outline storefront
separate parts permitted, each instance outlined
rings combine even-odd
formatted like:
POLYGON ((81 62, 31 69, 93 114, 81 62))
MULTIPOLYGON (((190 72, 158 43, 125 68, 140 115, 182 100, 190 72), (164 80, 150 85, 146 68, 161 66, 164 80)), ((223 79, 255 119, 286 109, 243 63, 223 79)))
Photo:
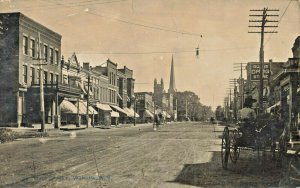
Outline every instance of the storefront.
POLYGON ((95 124, 98 125, 104 125, 108 126, 111 125, 111 112, 113 111, 108 104, 104 104, 97 102, 95 107, 98 109, 98 114, 95 119, 95 124))

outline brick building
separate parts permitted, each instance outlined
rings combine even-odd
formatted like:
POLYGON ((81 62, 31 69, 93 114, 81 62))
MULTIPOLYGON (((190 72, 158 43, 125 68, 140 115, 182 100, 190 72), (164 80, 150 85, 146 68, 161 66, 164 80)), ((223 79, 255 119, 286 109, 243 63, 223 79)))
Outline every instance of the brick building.
POLYGON ((0 98, 0 124, 4 126, 15 126, 19 127, 29 122, 36 123, 41 121, 40 113, 39 88, 39 80, 42 78, 46 88, 45 91, 45 117, 46 123, 51 123, 58 122, 59 115, 58 108, 58 98, 55 92, 57 84, 60 79, 60 73, 61 35, 55 32, 27 17, 21 13, 18 12, 14 13, 0 13, 1 24, 5 25, 5 31, 1 34, 0 45, 0 85, 1 89, 0 98), (42 67, 37 66, 41 63, 45 64, 42 67), (39 61, 38 58, 43 59, 39 61), (40 74, 41 67, 41 75, 40 74))
POLYGON ((124 113, 124 117, 133 117, 134 93, 134 86, 133 71, 125 67, 122 69, 117 69, 117 64, 108 59, 103 67, 101 66, 91 67, 89 62, 81 61, 75 53, 67 60, 61 57, 61 42, 62 36, 20 13, 0 13, 0 90, 0 126, 16 126, 14 127, 27 126, 42 122, 41 112, 44 108, 45 124, 54 124, 56 128, 59 128, 61 122, 65 124, 86 124, 91 125, 102 124, 109 125, 118 123, 119 111, 124 113), (45 102, 40 102, 41 98, 45 102), (40 95, 43 90, 44 94, 40 95))

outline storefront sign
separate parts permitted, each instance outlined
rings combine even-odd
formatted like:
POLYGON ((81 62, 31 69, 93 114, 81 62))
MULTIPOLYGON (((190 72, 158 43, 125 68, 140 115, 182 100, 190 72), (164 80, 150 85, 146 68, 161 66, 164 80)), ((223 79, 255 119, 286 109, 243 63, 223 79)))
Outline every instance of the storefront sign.
MULTIPOLYGON (((251 63, 250 65, 249 63, 250 69, 249 68, 250 72, 250 77, 251 81, 259 81, 260 79, 260 64, 258 63, 251 63)), ((263 73, 263 79, 266 80, 269 78, 269 64, 264 64, 263 73)))

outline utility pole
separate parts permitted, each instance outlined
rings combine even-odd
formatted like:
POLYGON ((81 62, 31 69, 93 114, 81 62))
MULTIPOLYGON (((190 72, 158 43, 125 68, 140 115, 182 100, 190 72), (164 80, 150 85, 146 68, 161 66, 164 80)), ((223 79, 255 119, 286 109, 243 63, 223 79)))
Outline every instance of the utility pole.
POLYGON ((33 57, 33 60, 38 60, 40 62, 37 64, 33 64, 39 66, 39 74, 40 80, 39 78, 40 94, 40 111, 41 123, 41 127, 40 131, 42 132, 45 132, 45 118, 44 101, 44 91, 43 78, 43 74, 42 65, 48 65, 44 63, 41 63, 42 60, 45 60, 41 58, 41 44, 40 33, 38 33, 38 57, 35 59, 33 57))
POLYGON ((241 70, 240 83, 240 90, 241 104, 241 110, 243 108, 244 104, 244 88, 243 73, 243 67, 241 62, 240 72, 241 70))
POLYGON ((156 122, 157 120, 157 116, 155 110, 156 106, 155 105, 155 100, 153 100, 153 104, 154 110, 153 108, 154 112, 153 124, 153 128, 155 132, 157 128, 156 122))
POLYGON ((187 104, 187 99, 186 99, 185 112, 186 120, 188 118, 188 114, 187 109, 188 109, 187 104))
POLYGON ((230 84, 234 84, 230 86, 233 86, 233 93, 234 91, 233 96, 233 114, 236 121, 237 119, 237 110, 238 112, 237 107, 237 84, 236 86, 237 80, 234 78, 235 79, 230 79, 230 84))
POLYGON ((240 109, 242 109, 244 104, 244 86, 243 71, 246 63, 234 63, 235 67, 234 65, 234 71, 240 71, 240 80, 239 85, 240 101, 240 109))
POLYGON ((231 100, 231 88, 228 88, 227 92, 228 96, 227 99, 228 97, 227 105, 228 103, 228 120, 231 121, 232 115, 230 110, 231 110, 232 103, 231 100))
POLYGON ((269 20, 266 18, 271 17, 277 17, 280 15, 276 14, 268 14, 268 12, 277 12, 280 10, 276 9, 272 9, 264 8, 263 9, 257 10, 250 10, 250 12, 259 12, 259 14, 250 14, 250 17, 258 17, 262 19, 258 20, 249 20, 250 23, 261 23, 261 25, 250 25, 247 27, 254 28, 260 28, 260 31, 248 31, 248 33, 259 33, 261 37, 260 44, 259 60, 260 64, 260 74, 259 95, 259 113, 263 113, 263 83, 264 77, 263 79, 264 61, 264 34, 269 33, 277 33, 277 31, 265 31, 265 28, 275 28, 279 26, 275 25, 268 25, 266 24, 271 23, 278 22, 278 20, 269 20))
POLYGON ((225 97, 224 100, 224 110, 226 121, 228 121, 228 107, 229 109, 228 101, 228 97, 225 97))
POLYGON ((134 126, 136 126, 136 97, 134 97, 134 126))
POLYGON ((90 68, 87 70, 89 71, 88 74, 88 84, 87 91, 88 89, 87 94, 87 106, 86 117, 86 122, 87 120, 86 125, 87 129, 89 126, 89 98, 90 84, 90 68))

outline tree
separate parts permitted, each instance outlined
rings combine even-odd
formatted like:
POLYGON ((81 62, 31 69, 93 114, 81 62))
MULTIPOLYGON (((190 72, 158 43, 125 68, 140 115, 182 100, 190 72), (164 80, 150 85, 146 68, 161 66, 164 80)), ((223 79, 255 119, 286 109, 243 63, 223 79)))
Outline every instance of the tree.
POLYGON ((197 95, 193 92, 189 91, 185 91, 183 92, 176 92, 175 96, 174 96, 177 101, 177 112, 178 120, 181 121, 185 120, 200 121, 206 120, 211 117, 214 116, 211 107, 203 105, 200 103, 200 99, 198 95, 197 95))

